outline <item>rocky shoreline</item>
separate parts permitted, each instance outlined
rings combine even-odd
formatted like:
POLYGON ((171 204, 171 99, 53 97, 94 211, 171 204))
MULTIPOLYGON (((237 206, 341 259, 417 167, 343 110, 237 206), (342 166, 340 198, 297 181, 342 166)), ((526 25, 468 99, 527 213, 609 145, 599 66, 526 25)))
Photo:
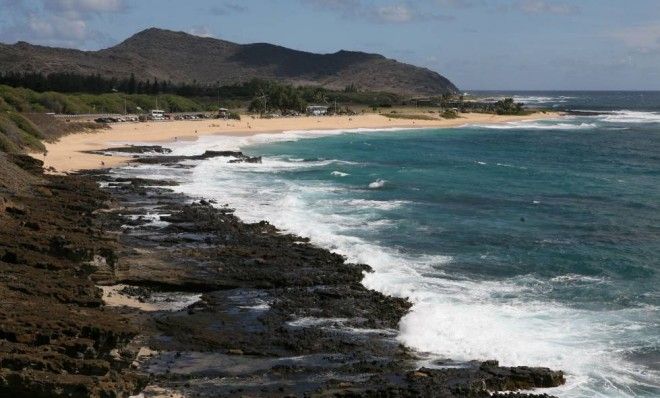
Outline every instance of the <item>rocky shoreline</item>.
MULTIPOLYGON (((4 186, 0 254, 3 281, 0 332, 0 396, 71 396, 120 397, 139 393, 145 396, 381 396, 486 397, 497 391, 512 391, 563 385, 564 373, 543 368, 500 367, 496 361, 457 363, 451 361, 433 362, 418 367, 423 357, 396 342, 398 322, 410 307, 409 302, 367 289, 360 283, 369 266, 346 263, 343 257, 317 247, 304 238, 282 233, 266 222, 250 224, 241 222, 229 207, 180 195, 167 188, 175 182, 121 177, 103 170, 72 176, 43 176, 38 162, 20 157, 13 159, 34 182, 24 193, 2 180, 4 186)), ((168 156, 166 149, 135 147, 102 151, 134 154, 139 162, 164 164, 182 168, 181 161, 214 156, 229 156, 241 161, 259 161, 241 153, 212 152, 194 157, 168 156)), ((520 398, 531 394, 507 393, 520 398)))

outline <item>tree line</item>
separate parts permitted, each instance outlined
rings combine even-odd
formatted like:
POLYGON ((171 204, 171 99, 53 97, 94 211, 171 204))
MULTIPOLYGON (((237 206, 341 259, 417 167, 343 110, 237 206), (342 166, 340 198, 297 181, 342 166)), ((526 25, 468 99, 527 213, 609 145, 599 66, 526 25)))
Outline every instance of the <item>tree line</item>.
POLYGON ((320 87, 296 87, 289 85, 257 78, 244 82, 230 85, 210 84, 201 84, 195 81, 191 83, 175 83, 156 79, 138 80, 133 73, 129 78, 121 79, 104 77, 99 74, 85 75, 69 72, 45 74, 36 72, 19 73, 15 72, 0 73, 0 84, 15 87, 22 87, 38 92, 81 93, 99 94, 115 92, 130 94, 172 94, 184 97, 206 97, 236 100, 243 100, 248 102, 250 111, 263 112, 292 110, 303 111, 308 103, 329 104, 333 99, 330 91, 320 87))
MULTIPOLYGON (((418 104, 415 100, 407 100, 397 94, 360 91, 356 84, 349 84, 342 90, 331 90, 317 86, 294 86, 273 81, 255 78, 248 81, 228 85, 201 83, 194 80, 188 83, 175 83, 169 80, 147 79, 137 79, 133 73, 128 78, 110 78, 97 74, 85 75, 73 72, 65 72, 45 74, 38 72, 0 72, 0 85, 27 88, 37 92, 80 93, 99 94, 116 92, 128 94, 146 94, 150 95, 171 94, 189 98, 204 98, 209 102, 223 102, 227 100, 245 102, 250 111, 257 112, 286 111, 290 110, 303 111, 308 104, 326 105, 332 108, 336 104, 363 104, 377 109, 400 105, 418 104)), ((445 94, 425 101, 431 106, 438 106, 442 108, 455 108, 463 112, 470 111, 504 114, 520 114, 525 112, 523 105, 508 98, 494 104, 475 101, 463 101, 462 96, 445 94)))
POLYGON ((274 103, 289 102, 283 97, 294 97, 298 94, 311 100, 320 91, 328 91, 321 88, 296 87, 256 78, 245 82, 230 85, 210 84, 202 84, 194 80, 190 83, 175 83, 170 80, 161 80, 155 79, 138 80, 133 73, 127 78, 120 79, 104 77, 100 74, 85 75, 72 72, 62 72, 46 74, 38 72, 0 72, 0 84, 15 87, 27 88, 37 92, 83 93, 98 94, 116 92, 122 92, 128 94, 173 94, 188 97, 214 97, 219 96, 223 98, 251 100, 257 95, 261 95, 265 92, 273 95, 274 103))
POLYGON ((176 83, 169 80, 147 79, 137 79, 133 73, 127 78, 110 78, 97 74, 85 75, 73 72, 64 72, 45 74, 38 72, 0 72, 0 85, 27 88, 37 92, 81 93, 98 94, 117 92, 129 94, 171 94, 191 98, 197 97, 218 98, 225 100, 240 100, 249 103, 249 107, 257 111, 284 110, 303 110, 307 103, 332 105, 334 102, 366 104, 372 106, 391 106, 402 101, 399 96, 389 93, 372 93, 359 91, 356 85, 352 84, 340 91, 331 90, 316 86, 294 86, 273 81, 255 78, 248 81, 228 85, 201 83, 194 80, 189 83, 176 83))
POLYGON ((16 87, 27 88, 37 92, 53 91, 63 93, 84 93, 97 94, 115 92, 123 92, 129 94, 175 94, 185 96, 209 96, 217 91, 217 88, 195 82, 191 84, 175 83, 169 80, 148 79, 138 80, 133 73, 127 78, 120 79, 104 77, 100 74, 85 75, 72 72, 61 72, 46 74, 39 72, 0 72, 0 84, 16 87))

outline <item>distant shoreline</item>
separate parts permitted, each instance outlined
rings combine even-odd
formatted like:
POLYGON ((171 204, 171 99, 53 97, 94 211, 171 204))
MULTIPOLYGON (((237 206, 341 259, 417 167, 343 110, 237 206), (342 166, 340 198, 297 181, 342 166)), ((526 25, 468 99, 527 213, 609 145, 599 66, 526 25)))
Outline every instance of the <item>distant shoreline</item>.
POLYGON ((137 123, 133 122, 110 125, 110 129, 72 134, 61 138, 53 143, 46 143, 47 155, 40 153, 32 153, 33 157, 44 161, 45 169, 52 168, 55 172, 64 173, 82 170, 115 167, 131 162, 131 157, 110 156, 88 153, 120 144, 143 144, 152 142, 165 143, 180 140, 195 140, 199 137, 210 135, 247 136, 263 133, 278 133, 295 130, 334 130, 364 128, 382 129, 389 128, 445 128, 458 127, 467 124, 492 124, 557 118, 562 114, 553 112, 538 112, 533 114, 522 116, 473 113, 463 114, 459 118, 430 120, 422 119, 397 119, 378 114, 368 114, 349 116, 299 117, 264 119, 243 116, 241 121, 215 119, 137 123))

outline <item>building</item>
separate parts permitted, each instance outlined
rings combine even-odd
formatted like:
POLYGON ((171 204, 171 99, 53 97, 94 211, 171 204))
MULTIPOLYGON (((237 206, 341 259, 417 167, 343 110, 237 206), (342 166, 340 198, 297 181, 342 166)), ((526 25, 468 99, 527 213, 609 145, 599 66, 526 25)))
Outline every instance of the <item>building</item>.
POLYGON ((309 115, 315 116, 326 115, 328 112, 328 106, 311 105, 306 107, 306 113, 309 115))
POLYGON ((219 108, 217 116, 219 118, 224 118, 224 119, 228 118, 230 113, 228 109, 226 108, 219 108))

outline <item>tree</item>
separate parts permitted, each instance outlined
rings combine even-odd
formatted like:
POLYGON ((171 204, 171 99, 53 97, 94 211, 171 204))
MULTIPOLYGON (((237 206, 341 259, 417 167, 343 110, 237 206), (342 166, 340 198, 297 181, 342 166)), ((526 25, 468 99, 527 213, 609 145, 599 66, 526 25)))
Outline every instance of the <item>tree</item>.
POLYGON ((134 73, 131 73, 128 83, 127 92, 130 94, 134 94, 136 91, 136 82, 134 73))
POLYGON ((495 103, 493 107, 495 112, 500 115, 513 115, 522 113, 524 110, 524 105, 521 103, 515 103, 513 98, 505 98, 504 100, 500 100, 495 103))

